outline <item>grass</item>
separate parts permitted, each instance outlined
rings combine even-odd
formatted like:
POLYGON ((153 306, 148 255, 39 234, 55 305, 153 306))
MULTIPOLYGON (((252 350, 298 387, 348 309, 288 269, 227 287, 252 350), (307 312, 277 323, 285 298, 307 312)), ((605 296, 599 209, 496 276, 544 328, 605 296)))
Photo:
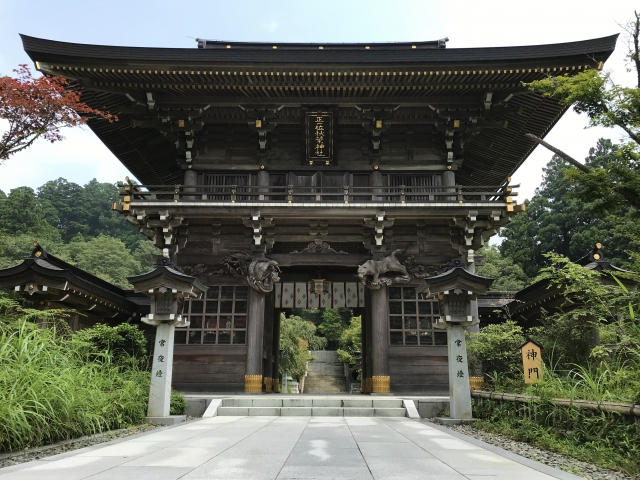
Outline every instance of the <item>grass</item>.
POLYGON ((559 407, 546 402, 531 404, 524 404, 486 400, 474 400, 474 414, 479 420, 474 423, 474 427, 491 432, 505 435, 515 440, 524 442, 580 460, 633 475, 640 475, 640 436, 632 418, 616 414, 589 411, 571 407, 559 407))
POLYGON ((607 361, 595 361, 586 366, 576 365, 571 370, 563 370, 543 365, 544 382, 525 386, 522 376, 514 377, 513 375, 497 374, 487 375, 491 390, 499 392, 518 393, 546 398, 555 398, 578 399, 596 401, 606 401, 635 404, 640 402, 640 368, 638 361, 634 361, 619 358, 607 361))
POLYGON ((91 344, 77 340, 71 335, 57 335, 54 328, 41 329, 30 321, 32 311, 24 310, 14 303, 0 303, 0 420, 0 451, 12 451, 142 423, 146 412, 150 375, 133 359, 115 364, 108 353, 96 351, 91 344))

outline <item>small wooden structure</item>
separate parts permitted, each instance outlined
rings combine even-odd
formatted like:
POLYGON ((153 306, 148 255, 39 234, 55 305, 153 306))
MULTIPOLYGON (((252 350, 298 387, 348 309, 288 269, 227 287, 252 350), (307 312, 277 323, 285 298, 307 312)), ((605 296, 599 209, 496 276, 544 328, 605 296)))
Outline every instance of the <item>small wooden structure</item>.
POLYGON ((43 309, 68 308, 76 311, 69 320, 69 325, 72 331, 98 323, 118 324, 122 322, 139 320, 148 310, 149 302, 145 295, 117 287, 77 267, 72 265, 49 253, 36 242, 30 256, 18 265, 0 270, 0 289, 18 292, 26 296, 35 303, 35 307, 43 309))

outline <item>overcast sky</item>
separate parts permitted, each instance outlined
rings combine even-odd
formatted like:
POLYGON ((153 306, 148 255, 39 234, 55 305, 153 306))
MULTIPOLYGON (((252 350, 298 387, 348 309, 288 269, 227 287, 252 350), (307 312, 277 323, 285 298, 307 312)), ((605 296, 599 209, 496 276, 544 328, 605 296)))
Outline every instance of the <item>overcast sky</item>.
MULTIPOLYGON (((618 25, 632 18, 636 2, 626 0, 602 1, 583 0, 579 2, 565 0, 525 2, 517 0, 471 1, 346 0, 294 1, 205 0, 193 1, 135 0, 106 2, 70 0, 55 2, 44 0, 0 0, 0 75, 8 75, 20 63, 31 63, 22 48, 19 33, 49 39, 80 43, 132 46, 197 48, 193 37, 238 41, 309 42, 375 42, 420 41, 449 37, 447 48, 506 46, 568 42, 610 35, 622 31, 618 25)), ((26 185, 36 188, 47 181, 61 177, 82 184, 92 179, 114 183, 129 173, 89 129, 67 129, 65 141, 53 145, 42 141, 0 166, 0 188, 6 192, 18 186, 26 185)), ((600 136, 619 140, 618 132, 601 129, 585 129, 586 119, 569 111, 545 139, 576 158, 583 159, 600 136)), ((541 179, 542 169, 552 155, 539 146, 516 174, 512 181, 522 184, 520 199, 530 198, 541 179)), ((606 65, 624 84, 634 79, 626 70, 624 59, 626 45, 622 37, 615 52, 606 65)))

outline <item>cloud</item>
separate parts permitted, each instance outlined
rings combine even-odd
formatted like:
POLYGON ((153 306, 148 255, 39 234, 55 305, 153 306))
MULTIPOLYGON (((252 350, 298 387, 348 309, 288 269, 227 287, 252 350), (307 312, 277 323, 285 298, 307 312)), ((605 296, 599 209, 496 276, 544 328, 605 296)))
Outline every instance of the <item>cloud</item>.
POLYGON ((53 144, 41 139, 36 141, 32 147, 16 154, 0 166, 0 189, 6 192, 19 186, 29 186, 35 189, 50 180, 62 177, 79 184, 84 184, 96 177, 101 182, 113 183, 119 180, 123 180, 126 175, 133 176, 87 127, 82 128, 64 129, 65 140, 53 144))
POLYGON ((274 32, 279 28, 279 24, 276 22, 270 22, 272 23, 265 24, 264 27, 269 33, 273 33, 274 32))

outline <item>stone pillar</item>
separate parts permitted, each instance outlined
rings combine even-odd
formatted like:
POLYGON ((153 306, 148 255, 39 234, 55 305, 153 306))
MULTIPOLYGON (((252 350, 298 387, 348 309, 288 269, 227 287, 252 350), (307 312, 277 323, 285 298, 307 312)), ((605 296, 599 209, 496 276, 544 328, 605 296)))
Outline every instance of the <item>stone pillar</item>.
MULTIPOLYGON (((374 170, 370 175, 370 187, 380 187, 384 186, 383 178, 382 174, 378 170, 374 170)), ((382 189, 373 189, 374 194, 371 201, 383 201, 381 195, 383 191, 382 189)))
POLYGON ((447 272, 433 277, 427 277, 417 289, 417 293, 424 298, 434 296, 438 299, 440 316, 435 322, 434 328, 447 329, 449 387, 450 397, 450 418, 462 421, 472 420, 472 413, 468 366, 465 336, 465 329, 478 323, 478 317, 472 315, 471 302, 479 295, 485 294, 494 280, 478 276, 462 267, 455 267, 447 272))
MULTIPOLYGON (((264 170, 260 170, 257 175, 257 183, 259 187, 269 187, 269 173, 264 170)), ((264 201, 269 200, 269 196, 264 194, 268 193, 268 188, 260 188, 259 191, 260 192, 259 197, 259 201, 264 201)))
POLYGON ((149 417, 168 417, 170 414, 170 403, 173 359, 175 323, 162 323, 156 327, 151 377, 151 382, 147 415, 149 417))
POLYGON ((390 381, 388 365, 388 303, 387 286, 385 285, 378 289, 371 291, 371 306, 372 320, 371 324, 372 344, 372 372, 371 370, 372 393, 390 393, 390 381))
POLYGON ((247 331, 247 359, 245 379, 245 392, 256 393, 262 392, 262 363, 263 341, 265 303, 265 295, 249 287, 248 303, 249 311, 247 331))
MULTIPOLYGON (((197 185, 197 173, 191 169, 185 170, 184 179, 184 187, 185 185, 184 193, 196 193, 198 189, 194 188, 187 188, 191 186, 194 187, 197 185)), ((184 197, 184 200, 196 200, 198 196, 194 195, 189 195, 184 197)))
POLYGON ((450 417, 454 419, 461 419, 463 420, 472 418, 472 407, 470 393, 469 376, 466 347, 465 334, 465 327, 461 325, 451 324, 447 326, 448 348, 448 359, 450 406, 450 417))
POLYGON ((174 339, 175 327, 189 325, 183 318, 178 306, 190 298, 199 298, 208 289, 195 278, 179 272, 167 257, 160 257, 156 262, 156 268, 144 274, 126 278, 133 285, 135 293, 144 293, 150 297, 150 312, 141 321, 156 328, 154 344, 150 387, 147 420, 156 423, 172 424, 184 420, 186 416, 170 416, 170 408, 174 339))

